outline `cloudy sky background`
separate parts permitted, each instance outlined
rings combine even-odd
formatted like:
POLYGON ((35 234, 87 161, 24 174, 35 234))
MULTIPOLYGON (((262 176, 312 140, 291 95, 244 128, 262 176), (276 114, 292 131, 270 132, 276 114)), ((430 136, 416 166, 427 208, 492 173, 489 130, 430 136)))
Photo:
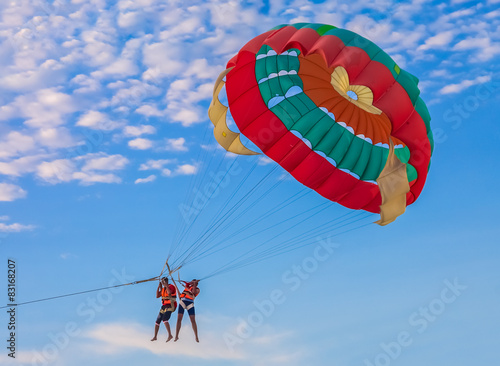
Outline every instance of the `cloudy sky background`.
MULTIPOLYGON (((197 302, 201 344, 194 344, 188 322, 178 343, 164 344, 164 328, 158 343, 149 342, 159 303, 154 297, 155 282, 18 308, 17 360, 9 360, 2 345, 1 363, 9 365, 114 365, 133 365, 172 361, 176 365, 301 365, 305 364, 354 365, 491 364, 498 355, 498 302, 500 295, 497 193, 500 129, 498 123, 500 80, 500 13, 498 0, 437 2, 376 0, 372 2, 314 1, 188 1, 20 0, 0 3, 0 250, 5 274, 7 257, 17 261, 18 302, 157 276, 174 240, 187 226, 178 207, 192 196, 192 188, 208 183, 208 171, 218 172, 235 161, 213 147, 206 113, 214 82, 230 57, 249 39, 279 24, 303 22, 328 23, 354 31, 377 43, 406 70, 419 77, 421 94, 431 113, 436 147, 426 188, 419 199, 397 222, 384 229, 368 226, 334 238, 336 248, 320 262, 315 255, 319 239, 298 250, 201 282, 202 292, 197 302), (439 305, 443 291, 454 281, 466 288, 429 319, 421 315, 422 308, 439 305), (318 265, 295 287, 283 278, 312 258, 318 265), (269 304, 277 290, 282 301, 263 312, 262 304, 269 304), (393 345, 401 336, 406 346, 393 345)), ((230 261, 240 248, 232 248, 186 269, 182 277, 203 277, 230 261)), ((280 191, 287 198, 303 189, 278 171, 271 171, 270 184, 283 179, 280 191)), ((255 163, 237 158, 242 172, 255 165, 255 181, 269 173, 272 165, 262 158, 255 163)), ((298 212, 323 202, 317 196, 293 206, 298 212)), ((326 213, 332 217, 345 215, 348 211, 333 204, 326 213)), ((194 237, 201 233, 206 223, 202 217, 193 228, 194 237)), ((270 208, 263 203, 251 214, 256 218, 270 208)), ((4 340, 8 319, 3 312, 0 325, 4 340)), ((275 232, 258 235, 254 241, 261 244, 275 232)), ((223 193, 206 209, 215 212, 223 193)), ((5 303, 7 294, 4 278, 0 289, 5 303)), ((296 233, 314 227, 308 221, 296 233)), ((240 173, 232 187, 244 178, 240 173)))

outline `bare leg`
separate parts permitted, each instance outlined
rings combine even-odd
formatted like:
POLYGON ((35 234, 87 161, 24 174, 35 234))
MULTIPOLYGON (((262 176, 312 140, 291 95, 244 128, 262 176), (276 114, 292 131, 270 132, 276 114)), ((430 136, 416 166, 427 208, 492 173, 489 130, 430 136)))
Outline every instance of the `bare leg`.
POLYGON ((154 336, 151 340, 151 341, 155 341, 157 340, 157 336, 159 329, 159 324, 156 324, 155 322, 155 327, 154 336))
POLYGON ((190 318, 192 326, 195 336, 196 342, 199 342, 197 327, 196 321, 195 319, 195 315, 190 315, 190 318))
POLYGON ((183 319, 183 313, 178 313, 178 316, 176 326, 176 333, 174 341, 175 343, 179 338, 179 334, 181 327, 182 317, 183 319))
POLYGON ((170 324, 169 325, 168 321, 164 321, 164 323, 168 333, 168 337, 166 341, 167 342, 169 342, 173 337, 171 333, 170 324))

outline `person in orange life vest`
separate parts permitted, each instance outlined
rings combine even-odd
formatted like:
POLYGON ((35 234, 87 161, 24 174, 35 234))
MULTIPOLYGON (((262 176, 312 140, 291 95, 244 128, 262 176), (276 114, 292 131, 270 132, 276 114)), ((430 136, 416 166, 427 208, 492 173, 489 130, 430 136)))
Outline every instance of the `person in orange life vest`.
POLYGON ((160 282, 157 289, 156 294, 157 298, 162 298, 162 306, 160 310, 159 314, 156 320, 155 327, 154 336, 150 341, 156 341, 161 321, 164 323, 168 333, 168 337, 166 342, 170 341, 173 337, 171 333, 170 325, 168 321, 175 310, 177 305, 176 288, 174 285, 168 283, 168 277, 163 277, 160 282))
POLYGON ((176 327, 176 335, 174 341, 177 341, 179 338, 179 334, 182 320, 185 309, 188 313, 191 321, 192 326, 195 336, 196 342, 199 342, 198 335, 197 326, 195 318, 194 300, 196 296, 200 293, 200 289, 198 287, 199 280, 194 279, 190 282, 186 282, 182 281, 185 285, 185 290, 181 293, 180 298, 178 312, 178 317, 176 327))

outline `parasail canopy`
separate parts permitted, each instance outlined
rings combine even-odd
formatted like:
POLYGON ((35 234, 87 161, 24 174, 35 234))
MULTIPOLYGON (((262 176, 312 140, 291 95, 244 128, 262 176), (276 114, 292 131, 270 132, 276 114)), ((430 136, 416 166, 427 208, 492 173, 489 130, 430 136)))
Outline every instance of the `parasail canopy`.
POLYGON ((433 140, 427 107, 419 96, 418 79, 398 66, 388 55, 372 42, 353 32, 329 25, 301 23, 279 26, 252 39, 228 63, 216 82, 209 116, 214 125, 214 136, 222 147, 237 154, 249 155, 258 154, 243 145, 238 132, 231 131, 226 125, 226 117, 228 107, 241 134, 247 137, 266 155, 286 170, 297 180, 326 198, 347 207, 381 214, 378 224, 385 225, 393 221, 419 197, 425 183, 433 147, 433 140), (225 84, 229 107, 219 102, 218 95, 225 84))

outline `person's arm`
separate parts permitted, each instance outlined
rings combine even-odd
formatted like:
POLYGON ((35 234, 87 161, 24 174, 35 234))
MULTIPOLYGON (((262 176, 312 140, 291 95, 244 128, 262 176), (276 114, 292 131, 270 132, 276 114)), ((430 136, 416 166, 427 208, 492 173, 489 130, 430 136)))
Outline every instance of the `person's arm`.
POLYGON ((156 298, 160 298, 161 297, 162 283, 160 282, 156 291, 156 298))
POLYGON ((191 290, 194 296, 197 296, 199 294, 200 290, 198 287, 198 282, 194 282, 192 285, 192 289, 191 290))

